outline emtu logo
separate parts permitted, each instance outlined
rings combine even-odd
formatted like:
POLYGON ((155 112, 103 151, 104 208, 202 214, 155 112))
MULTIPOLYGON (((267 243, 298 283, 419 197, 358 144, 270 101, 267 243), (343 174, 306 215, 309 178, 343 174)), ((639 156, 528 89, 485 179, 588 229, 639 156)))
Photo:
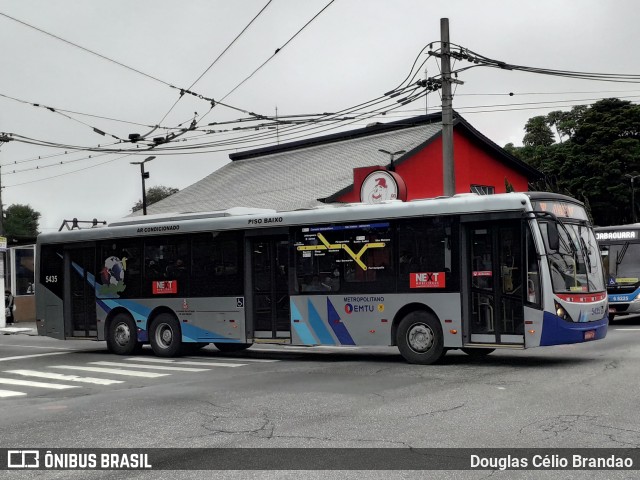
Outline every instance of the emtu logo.
POLYGON ((26 469, 33 468, 39 468, 39 450, 7 450, 7 464, 8 468, 26 469))
POLYGON ((354 309, 352 304, 348 303, 347 303, 344 308, 346 313, 349 314, 351 314, 352 313, 354 309))

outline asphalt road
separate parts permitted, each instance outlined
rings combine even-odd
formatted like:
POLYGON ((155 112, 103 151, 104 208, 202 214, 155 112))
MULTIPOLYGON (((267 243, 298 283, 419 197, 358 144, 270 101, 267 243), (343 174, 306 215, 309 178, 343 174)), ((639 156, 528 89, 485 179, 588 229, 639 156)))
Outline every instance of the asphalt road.
MULTIPOLYGON (((450 352, 440 365, 424 366, 406 364, 395 348, 381 349, 357 348, 348 349, 257 346, 240 355, 221 354, 212 345, 191 356, 162 362, 148 350, 138 357, 110 355, 104 343, 56 340, 28 335, 0 335, 0 437, 3 448, 112 448, 195 447, 444 448, 543 448, 640 448, 640 418, 637 407, 640 396, 640 319, 635 317, 614 321, 605 340, 590 343, 516 351, 498 351, 483 359, 473 359, 460 352, 450 352)), ((225 472, 224 478, 297 478, 294 472, 225 472)), ((634 478, 637 472, 583 472, 574 478, 634 478)), ((537 478, 553 472, 496 472, 491 478, 537 478)), ((90 472, 98 478, 136 478, 145 472, 90 472)), ((61 472, 47 472, 47 478, 85 478, 88 472, 61 472)), ((194 478, 195 472, 158 472, 152 478, 194 478)), ((495 472, 449 472, 454 478, 483 478, 495 472)), ((337 472, 329 472, 317 478, 344 478, 337 472)), ((370 472, 369 478, 391 478, 383 472, 370 472)), ((30 478, 28 473, 9 472, 17 478, 30 478)), ((555 472, 568 479, 575 472, 555 472)))

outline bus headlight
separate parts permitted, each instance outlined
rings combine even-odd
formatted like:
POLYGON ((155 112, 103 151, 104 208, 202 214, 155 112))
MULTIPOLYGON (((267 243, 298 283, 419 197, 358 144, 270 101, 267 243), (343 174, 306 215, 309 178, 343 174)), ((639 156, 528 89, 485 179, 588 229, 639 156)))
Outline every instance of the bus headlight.
POLYGON ((564 307, 557 302, 554 302, 556 310, 556 315, 566 321, 570 322, 574 321, 572 319, 564 307))

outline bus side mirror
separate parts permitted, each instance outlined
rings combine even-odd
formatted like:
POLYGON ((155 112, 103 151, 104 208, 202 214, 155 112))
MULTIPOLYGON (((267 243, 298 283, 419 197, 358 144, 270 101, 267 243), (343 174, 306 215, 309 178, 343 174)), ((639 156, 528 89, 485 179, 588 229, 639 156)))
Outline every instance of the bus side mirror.
POLYGON ((549 249, 552 251, 558 251, 560 247, 560 239, 559 234, 558 227, 556 222, 548 222, 547 225, 547 237, 549 249))

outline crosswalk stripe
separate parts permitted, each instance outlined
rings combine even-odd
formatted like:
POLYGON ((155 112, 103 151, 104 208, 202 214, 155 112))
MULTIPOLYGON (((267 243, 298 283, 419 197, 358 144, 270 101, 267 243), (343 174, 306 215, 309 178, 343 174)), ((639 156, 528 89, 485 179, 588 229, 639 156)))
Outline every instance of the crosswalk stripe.
POLYGON ((98 367, 77 366, 63 365, 54 365, 49 368, 54 368, 85 371, 107 373, 117 375, 152 378, 155 378, 170 375, 169 373, 145 372, 125 369, 121 369, 98 367))
POLYGON ((80 377, 75 375, 71 375, 49 372, 44 372, 29 370, 9 370, 4 372, 18 375, 43 378, 58 380, 101 385, 108 385, 120 383, 125 383, 121 380, 105 379, 90 377, 80 377))
POLYGON ((38 354, 25 355, 0 358, 0 361, 8 361, 24 359, 37 357, 57 355, 60 355, 72 353, 74 352, 70 349, 69 351, 57 352, 53 352, 38 354))
POLYGON ((59 390, 75 388, 78 388, 78 386, 72 385, 59 384, 47 383, 31 381, 15 379, 4 378, 0 378, 0 384, 16 385, 32 387, 41 388, 49 388, 59 390))
MULTIPOLYGON (((173 360, 165 359, 160 359, 137 357, 129 358, 127 360, 142 362, 161 363, 165 364, 182 365, 189 365, 223 367, 236 367, 245 366, 248 364, 234 363, 209 362, 181 361, 177 362, 173 360)), ((135 365, 136 367, 141 368, 151 368, 153 367, 139 365, 135 365)))
POLYGON ((26 394, 27 393, 0 389, 0 398, 4 398, 18 396, 25 396, 26 394))
POLYGON ((196 372, 200 372, 207 371, 210 369, 203 368, 181 367, 176 366, 156 365, 141 365, 139 364, 135 365, 124 363, 118 362, 99 361, 95 362, 88 362, 92 365, 110 366, 130 368, 130 367, 146 369, 166 370, 171 371, 196 372))

